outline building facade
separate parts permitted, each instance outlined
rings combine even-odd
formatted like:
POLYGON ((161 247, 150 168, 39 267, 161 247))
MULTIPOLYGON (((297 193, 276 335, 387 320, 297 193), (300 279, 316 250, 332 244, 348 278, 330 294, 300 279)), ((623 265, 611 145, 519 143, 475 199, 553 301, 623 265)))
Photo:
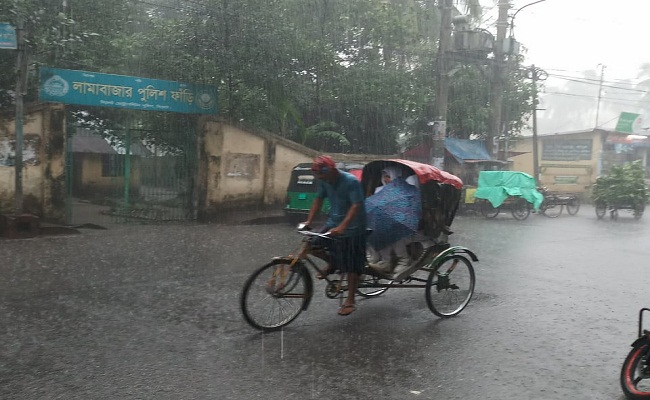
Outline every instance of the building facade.
MULTIPOLYGON (((647 171, 648 161, 648 148, 650 148, 650 139, 644 136, 600 129, 570 132, 538 136, 538 145, 539 185, 548 187, 552 191, 580 193, 589 192, 597 177, 607 173, 612 165, 617 165, 637 160, 641 160, 647 171)), ((533 165, 533 144, 532 137, 523 137, 510 144, 511 150, 508 158, 512 165, 511 170, 526 172, 534 176, 533 165)))

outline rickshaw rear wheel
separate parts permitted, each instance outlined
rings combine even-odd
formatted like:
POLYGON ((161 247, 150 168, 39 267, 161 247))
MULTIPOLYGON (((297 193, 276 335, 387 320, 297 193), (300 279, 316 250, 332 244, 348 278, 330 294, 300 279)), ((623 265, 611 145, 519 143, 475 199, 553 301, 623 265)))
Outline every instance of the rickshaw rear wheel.
POLYGON ((426 284, 425 293, 427 304, 431 311, 436 315, 443 318, 455 316, 461 312, 468 304, 474 292, 475 282, 475 275, 473 267, 471 263, 468 259, 461 255, 454 254, 443 258, 442 260, 434 260, 435 267, 430 273, 426 284))
POLYGON ((252 327, 264 331, 272 331, 277 330, 290 323, 305 309, 313 294, 313 287, 310 275, 305 266, 300 262, 291 267, 291 259, 275 259, 259 269, 249 277, 244 286, 240 300, 240 305, 244 318, 252 327))
POLYGON ((530 215, 530 210, 528 206, 528 202, 523 198, 517 198, 513 204, 511 212, 514 218, 518 220, 525 220, 530 215))
POLYGON ((487 200, 483 200, 481 206, 480 204, 481 213, 484 217, 489 218, 494 218, 499 214, 500 210, 498 207, 494 207, 491 203, 491 202, 487 200))
POLYGON ((602 219, 606 213, 607 209, 607 205, 605 203, 601 202, 597 202, 595 206, 595 212, 598 219, 602 219))

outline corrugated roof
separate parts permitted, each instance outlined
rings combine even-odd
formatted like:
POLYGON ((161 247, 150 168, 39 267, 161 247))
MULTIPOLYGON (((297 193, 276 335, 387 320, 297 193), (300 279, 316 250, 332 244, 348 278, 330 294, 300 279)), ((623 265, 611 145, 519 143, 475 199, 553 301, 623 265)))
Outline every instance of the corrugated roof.
POLYGON ((493 160, 485 148, 485 142, 481 140, 472 140, 452 138, 445 138, 445 148, 459 163, 463 163, 467 161, 489 161, 493 160))
MULTIPOLYGON (((77 128, 75 135, 72 138, 72 152, 77 153, 114 154, 119 154, 103 137, 93 132, 87 128, 77 128)), ((153 153, 149 150, 139 141, 134 141, 131 145, 131 156, 151 157, 153 153)))
POLYGON ((85 134, 83 135, 74 135, 72 138, 72 151, 75 153, 85 153, 108 154, 118 154, 103 137, 97 135, 85 134))

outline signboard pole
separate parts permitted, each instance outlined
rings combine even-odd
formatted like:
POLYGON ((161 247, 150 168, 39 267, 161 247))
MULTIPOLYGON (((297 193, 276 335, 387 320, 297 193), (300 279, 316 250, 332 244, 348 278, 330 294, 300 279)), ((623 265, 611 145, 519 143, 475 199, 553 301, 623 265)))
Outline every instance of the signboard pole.
POLYGON ((23 210, 23 187, 22 183, 23 161, 23 117, 24 111, 23 96, 26 84, 27 68, 27 56, 24 35, 24 25, 22 19, 19 19, 17 26, 17 45, 18 49, 17 62, 17 69, 16 94, 15 139, 15 214, 22 214, 23 210))
POLYGON ((129 205, 131 173, 131 138, 130 117, 127 121, 125 142, 124 169, 124 206, 128 209, 129 205))

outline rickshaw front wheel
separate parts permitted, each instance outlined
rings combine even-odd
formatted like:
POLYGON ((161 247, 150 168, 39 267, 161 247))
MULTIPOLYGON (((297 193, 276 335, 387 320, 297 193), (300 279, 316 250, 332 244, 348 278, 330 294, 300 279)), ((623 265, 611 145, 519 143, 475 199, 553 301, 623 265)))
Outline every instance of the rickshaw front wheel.
POLYGON ((572 197, 568 202, 566 205, 566 208, 569 215, 576 215, 580 207, 580 200, 576 197, 572 197))
POLYGON ((277 330, 290 323, 306 308, 313 294, 313 286, 310 275, 303 263, 299 262, 291 267, 291 260, 283 258, 274 260, 254 272, 245 283, 240 300, 240 305, 244 318, 252 327, 264 331, 272 331, 277 330))
POLYGON ((543 201, 540 207, 540 211, 547 217, 551 218, 555 218, 559 217, 562 212, 563 206, 562 204, 549 204, 548 202, 544 201, 543 201))
POLYGON ((494 207, 491 203, 491 202, 487 200, 483 200, 480 205, 481 213, 484 217, 489 218, 494 218, 499 214, 500 210, 498 207, 494 207))

